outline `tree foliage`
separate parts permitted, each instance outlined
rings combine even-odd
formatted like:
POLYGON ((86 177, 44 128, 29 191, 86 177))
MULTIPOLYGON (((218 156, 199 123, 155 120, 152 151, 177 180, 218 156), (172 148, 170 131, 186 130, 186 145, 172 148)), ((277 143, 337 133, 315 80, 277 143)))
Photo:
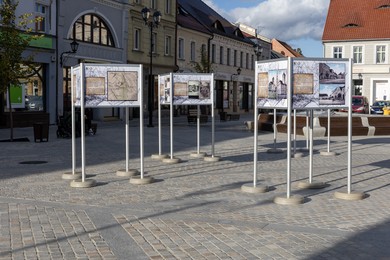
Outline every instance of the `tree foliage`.
POLYGON ((199 73, 208 73, 212 72, 212 63, 211 63, 206 50, 204 49, 206 48, 201 48, 200 61, 201 62, 195 62, 193 65, 195 71, 199 73))
MULTIPOLYGON (((31 69, 29 66, 33 58, 32 56, 27 57, 23 57, 23 53, 29 45, 30 41, 39 37, 32 34, 32 30, 28 26, 28 25, 41 20, 40 18, 32 18, 32 14, 23 14, 16 18, 16 9, 19 3, 11 0, 4 0, 0 7, 0 95, 8 91, 8 100, 11 100, 10 87, 11 85, 18 86, 20 79, 27 78, 31 73, 31 69)), ((13 141, 13 125, 12 106, 11 102, 8 101, 10 133, 10 141, 13 141)))
POLYGON ((0 93, 5 93, 10 85, 18 85, 21 78, 26 78, 27 75, 31 73, 27 65, 32 61, 32 57, 23 57, 23 53, 29 45, 30 41, 39 37, 31 33, 31 30, 28 25, 37 21, 38 18, 31 18, 32 14, 24 14, 18 17, 16 17, 15 13, 18 2, 14 3, 10 0, 5 0, 0 6, 0 83, 0 93))

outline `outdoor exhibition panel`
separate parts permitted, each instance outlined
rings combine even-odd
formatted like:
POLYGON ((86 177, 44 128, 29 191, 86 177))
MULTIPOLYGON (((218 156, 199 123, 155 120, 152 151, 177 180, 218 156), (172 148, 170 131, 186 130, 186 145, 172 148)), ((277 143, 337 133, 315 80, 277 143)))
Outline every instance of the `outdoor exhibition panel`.
POLYGON ((200 106, 211 106, 212 140, 212 146, 211 157, 214 157, 214 111, 213 107, 214 97, 214 74, 189 73, 169 73, 171 74, 160 75, 158 83, 159 95, 159 155, 161 155, 161 105, 170 105, 170 159, 173 160, 173 106, 176 105, 197 106, 197 154, 200 155, 200 106))
MULTIPOLYGON (((132 65, 126 64, 122 65, 106 64, 89 64, 81 63, 71 69, 72 94, 72 173, 75 174, 75 107, 80 107, 81 118, 84 118, 86 108, 115 107, 122 107, 126 109, 126 171, 128 171, 129 139, 128 141, 129 129, 129 121, 128 111, 129 107, 143 107, 142 88, 143 79, 142 70, 142 65, 132 65)), ((74 181, 70 184, 78 187, 84 187, 85 179, 85 121, 81 119, 81 140, 82 178, 80 183, 74 181)), ((144 171, 143 160, 143 123, 140 119, 140 156, 141 161, 140 170, 142 180, 144 171)), ((140 108, 140 118, 142 113, 140 108)))
MULTIPOLYGON (((287 198, 290 199, 291 185, 291 114, 292 110, 306 110, 310 111, 312 119, 312 110, 321 109, 349 108, 348 125, 349 130, 348 141, 348 193, 351 192, 351 119, 351 104, 350 102, 352 93, 351 89, 352 61, 348 59, 322 59, 300 58, 286 58, 269 61, 256 62, 255 74, 255 86, 256 108, 280 109, 287 110, 287 198)), ((253 186, 256 187, 257 179, 257 152, 258 126, 257 121, 258 113, 258 109, 254 109, 254 135, 254 177, 253 186)), ((312 144, 310 149, 310 160, 312 163, 312 144)), ((309 182, 312 182, 312 174, 310 170, 309 182)), ((312 136, 312 122, 310 128, 310 133, 312 136)), ((296 202, 301 203, 302 201, 299 197, 296 202)))

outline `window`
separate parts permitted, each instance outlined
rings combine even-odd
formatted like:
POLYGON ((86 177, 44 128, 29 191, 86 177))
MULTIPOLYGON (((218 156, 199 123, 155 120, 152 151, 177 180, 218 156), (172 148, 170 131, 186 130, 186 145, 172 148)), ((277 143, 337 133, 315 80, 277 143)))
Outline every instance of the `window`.
POLYGON ((246 61, 246 69, 249 69, 249 55, 250 54, 246 53, 246 58, 245 63, 246 61))
POLYGON ((336 46, 337 47, 333 47, 333 58, 342 58, 342 47, 336 46))
POLYGON ((185 58, 184 55, 184 39, 180 38, 179 37, 178 44, 178 57, 179 59, 183 59, 185 58))
POLYGON ((231 50, 229 47, 227 50, 227 61, 226 61, 228 66, 232 65, 231 64, 231 50))
POLYGON ((96 44, 110 46, 114 47, 114 43, 112 35, 105 22, 97 16, 93 14, 86 14, 78 19, 73 26, 73 30, 72 34, 74 40, 96 44))
POLYGON ((166 36, 165 39, 165 55, 171 55, 171 36, 166 36))
POLYGON ((157 33, 154 33, 153 31, 152 38, 152 53, 156 53, 157 45, 157 33))
POLYGON ((191 61, 195 61, 195 47, 196 49, 195 44, 195 42, 192 41, 190 45, 190 59, 191 61))
POLYGON ((236 67, 237 65, 237 50, 234 50, 233 62, 233 66, 236 67))
POLYGON ((363 63, 362 62, 362 46, 354 46, 353 49, 353 62, 359 64, 363 63))
POLYGON ((255 62, 254 55, 251 55, 251 69, 254 70, 255 66, 255 62))
POLYGON ((36 10, 35 17, 39 19, 39 20, 35 22, 35 30, 38 32, 47 32, 51 29, 50 26, 50 7, 45 5, 36 3, 36 10))
POLYGON ((170 14, 171 12, 171 0, 164 0, 166 1, 165 4, 165 12, 166 14, 170 14))
POLYGON ((221 45, 220 48, 220 54, 219 52, 220 58, 220 64, 224 64, 223 57, 224 59, 224 55, 223 51, 224 53, 224 49, 221 45))
POLYGON ((376 47, 376 63, 385 63, 386 61, 386 46, 384 45, 379 45, 377 46, 376 47))
POLYGON ((134 28, 134 38, 133 49, 136 50, 140 50, 140 29, 136 28, 135 30, 134 28))
POLYGON ((243 68, 243 59, 244 55, 243 57, 243 52, 240 52, 240 67, 243 68))
POLYGON ((214 44, 212 44, 211 57, 211 62, 214 63, 215 63, 216 59, 216 45, 214 44))
POLYGON ((150 8, 153 9, 157 9, 156 0, 150 0, 150 8))

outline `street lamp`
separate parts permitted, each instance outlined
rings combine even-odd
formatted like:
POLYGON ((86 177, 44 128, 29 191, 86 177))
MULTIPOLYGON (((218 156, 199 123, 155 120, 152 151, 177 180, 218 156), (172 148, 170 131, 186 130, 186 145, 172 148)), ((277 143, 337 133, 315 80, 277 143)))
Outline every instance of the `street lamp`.
POLYGON ((71 51, 62 52, 60 56, 60 66, 63 67, 63 55, 66 54, 72 54, 77 52, 79 45, 79 43, 74 40, 70 43, 71 49, 71 51))
POLYGON ((256 56, 256 60, 259 61, 260 59, 260 57, 263 51, 263 48, 261 44, 257 38, 257 42, 254 46, 254 51, 256 56))
POLYGON ((153 64, 153 44, 154 46, 153 37, 153 29, 158 27, 160 23, 161 19, 161 14, 158 10, 153 13, 152 19, 149 19, 151 14, 150 10, 146 7, 144 7, 141 12, 142 13, 142 17, 145 23, 150 29, 150 54, 149 75, 148 104, 149 122, 147 126, 148 127, 153 127, 153 119, 154 97, 154 80, 152 68, 153 64))

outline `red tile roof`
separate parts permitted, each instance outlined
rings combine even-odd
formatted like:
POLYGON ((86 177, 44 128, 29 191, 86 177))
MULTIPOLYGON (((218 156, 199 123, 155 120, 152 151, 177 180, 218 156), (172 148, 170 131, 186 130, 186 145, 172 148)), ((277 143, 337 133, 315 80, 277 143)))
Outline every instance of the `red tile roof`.
POLYGON ((322 39, 324 41, 362 40, 369 39, 390 39, 390 0, 330 0, 329 8, 322 39))

